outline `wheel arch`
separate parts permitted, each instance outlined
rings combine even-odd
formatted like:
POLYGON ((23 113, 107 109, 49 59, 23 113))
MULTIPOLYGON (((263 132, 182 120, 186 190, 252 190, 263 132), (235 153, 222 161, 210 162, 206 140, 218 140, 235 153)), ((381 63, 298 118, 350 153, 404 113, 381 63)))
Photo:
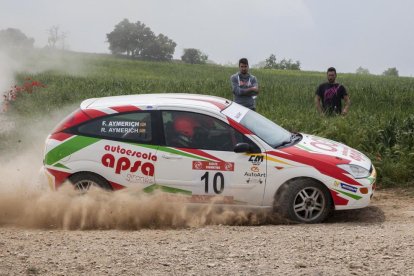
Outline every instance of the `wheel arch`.
POLYGON ((78 171, 69 175, 66 180, 67 180, 72 184, 73 184, 71 180, 72 179, 78 177, 82 175, 89 175, 97 178, 104 182, 106 185, 110 190, 114 190, 114 188, 111 183, 111 182, 101 175, 95 172, 89 171, 78 171))

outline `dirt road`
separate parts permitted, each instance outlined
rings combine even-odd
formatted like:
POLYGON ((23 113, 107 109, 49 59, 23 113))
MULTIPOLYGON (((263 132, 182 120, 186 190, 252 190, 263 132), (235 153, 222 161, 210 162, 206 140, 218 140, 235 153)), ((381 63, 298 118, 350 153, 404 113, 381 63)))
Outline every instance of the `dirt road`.
POLYGON ((388 275, 414 275, 414 197, 403 196, 398 191, 383 191, 377 193, 371 206, 362 210, 338 212, 325 223, 314 225, 289 225, 280 223, 260 225, 205 225, 194 227, 182 226, 168 227, 168 225, 154 227, 149 224, 137 230, 84 230, 64 230, 59 227, 28 227, 22 222, 16 225, 4 224, 0 228, 0 275, 195 275, 388 275))

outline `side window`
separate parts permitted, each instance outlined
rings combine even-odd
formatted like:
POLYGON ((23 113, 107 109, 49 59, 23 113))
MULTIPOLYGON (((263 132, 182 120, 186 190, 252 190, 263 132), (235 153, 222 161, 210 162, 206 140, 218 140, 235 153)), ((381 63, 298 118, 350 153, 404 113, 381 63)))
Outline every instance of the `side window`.
POLYGON ((126 140, 141 143, 149 143, 152 139, 151 114, 148 112, 138 112, 136 113, 118 114, 116 115, 103 117, 81 125, 77 128, 77 132, 80 134, 118 140, 126 140))
POLYGON ((226 151, 233 151, 236 144, 242 142, 250 142, 249 139, 227 124, 213 117, 201 114, 181 111, 163 111, 162 114, 165 137, 166 145, 173 147, 193 148, 209 150, 226 151))

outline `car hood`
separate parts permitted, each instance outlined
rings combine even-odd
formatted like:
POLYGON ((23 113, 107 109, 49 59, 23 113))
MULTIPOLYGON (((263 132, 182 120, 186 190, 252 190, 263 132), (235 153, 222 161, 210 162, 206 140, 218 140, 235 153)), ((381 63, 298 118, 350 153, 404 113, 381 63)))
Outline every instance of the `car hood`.
POLYGON ((301 133, 304 138, 297 144, 295 146, 312 154, 317 158, 324 156, 328 156, 335 157, 335 164, 339 164, 341 163, 348 164, 352 164, 360 166, 370 171, 371 166, 371 162, 369 158, 361 152, 346 145, 335 141, 316 136, 301 133))

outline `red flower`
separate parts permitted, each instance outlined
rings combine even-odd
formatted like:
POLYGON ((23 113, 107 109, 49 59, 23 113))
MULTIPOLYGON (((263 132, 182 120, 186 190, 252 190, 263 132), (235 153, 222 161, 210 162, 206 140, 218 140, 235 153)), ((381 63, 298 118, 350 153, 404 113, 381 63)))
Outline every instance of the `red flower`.
POLYGON ((2 109, 1 111, 6 112, 9 108, 11 100, 12 101, 16 100, 19 93, 24 92, 30 94, 34 92, 36 87, 45 87, 47 86, 38 81, 32 80, 32 78, 28 77, 24 79, 26 80, 25 81, 22 86, 15 85, 11 87, 13 88, 3 93, 3 97, 4 99, 2 109))

